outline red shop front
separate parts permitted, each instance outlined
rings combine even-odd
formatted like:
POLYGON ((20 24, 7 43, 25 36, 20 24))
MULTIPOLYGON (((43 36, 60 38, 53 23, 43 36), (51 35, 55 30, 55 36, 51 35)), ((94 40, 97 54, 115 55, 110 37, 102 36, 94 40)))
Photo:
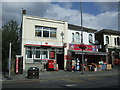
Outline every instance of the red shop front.
MULTIPOLYGON (((66 66, 67 70, 72 70, 75 65, 83 65, 82 64, 82 53, 84 57, 84 64, 87 65, 88 65, 92 63, 96 63, 97 65, 98 61, 104 60, 102 61, 106 61, 106 57, 108 54, 104 52, 98 52, 97 50, 97 46, 91 45, 85 45, 86 47, 87 48, 83 50, 83 53, 82 51, 81 47, 80 49, 81 44, 69 44, 69 48, 67 58, 67 62, 66 66)), ((81 67, 79 66, 79 70, 81 70, 81 67)))

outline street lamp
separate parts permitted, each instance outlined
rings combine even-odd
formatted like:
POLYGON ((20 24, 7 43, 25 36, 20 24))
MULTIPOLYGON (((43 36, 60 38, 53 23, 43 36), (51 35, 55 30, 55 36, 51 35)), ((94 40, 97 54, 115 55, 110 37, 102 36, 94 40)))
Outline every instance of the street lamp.
POLYGON ((84 59, 83 50, 87 49, 86 48, 86 45, 82 43, 82 44, 78 47, 82 49, 82 75, 84 71, 84 59))
POLYGON ((64 37, 63 39, 64 34, 65 33, 61 32, 62 39, 62 43, 63 45, 63 41, 64 37))
POLYGON ((82 14, 82 2, 80 2, 80 6, 81 18, 81 40, 82 46, 79 47, 82 49, 82 73, 83 75, 84 68, 83 64, 84 66, 84 57, 83 52, 84 48, 83 39, 83 27, 82 14))

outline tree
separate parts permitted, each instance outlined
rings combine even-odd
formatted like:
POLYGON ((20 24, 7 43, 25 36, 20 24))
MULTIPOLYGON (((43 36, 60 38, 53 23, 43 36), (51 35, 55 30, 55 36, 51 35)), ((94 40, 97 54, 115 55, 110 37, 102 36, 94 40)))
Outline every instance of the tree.
POLYGON ((2 67, 5 71, 7 68, 6 69, 9 55, 9 44, 11 41, 12 45, 12 60, 16 60, 14 59, 16 54, 20 54, 20 45, 19 34, 18 36, 19 32, 19 27, 16 21, 12 20, 6 23, 6 24, 2 26, 2 67))

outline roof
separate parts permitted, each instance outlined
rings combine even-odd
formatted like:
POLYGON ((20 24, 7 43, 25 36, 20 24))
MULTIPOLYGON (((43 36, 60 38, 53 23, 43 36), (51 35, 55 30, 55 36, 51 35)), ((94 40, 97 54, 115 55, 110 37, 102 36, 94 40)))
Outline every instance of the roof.
POLYGON ((61 20, 57 20, 48 18, 36 16, 27 15, 23 15, 27 18, 26 19, 39 20, 43 21, 52 22, 62 23, 62 24, 66 22, 66 21, 61 20))
POLYGON ((107 29, 103 29, 101 30, 96 32, 96 34, 107 34, 112 35, 110 34, 115 35, 120 35, 120 31, 107 29))
MULTIPOLYGON (((81 26, 74 25, 72 24, 68 24, 68 29, 77 30, 82 31, 81 28, 82 30, 81 26)), ((83 31, 90 32, 96 32, 98 30, 94 29, 83 27, 83 31)))

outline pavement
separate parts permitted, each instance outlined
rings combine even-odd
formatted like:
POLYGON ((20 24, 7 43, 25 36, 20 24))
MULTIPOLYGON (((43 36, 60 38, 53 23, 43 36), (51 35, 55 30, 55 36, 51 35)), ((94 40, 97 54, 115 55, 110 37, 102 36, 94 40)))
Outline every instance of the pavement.
MULTIPOLYGON (((32 79, 28 79, 27 76, 28 76, 27 73, 29 73, 25 71, 21 74, 12 74, 10 77, 10 79, 6 78, 0 74, 0 81, 16 81, 29 80, 44 79, 50 79, 54 78, 52 79, 59 78, 68 78, 73 77, 71 78, 78 77, 92 76, 96 76, 111 75, 116 75, 120 74, 118 73, 120 70, 120 69, 116 68, 111 69, 113 70, 107 71, 85 71, 84 70, 83 75, 81 71, 73 71, 75 72, 69 71, 60 70, 56 71, 40 71, 39 74, 39 78, 32 79)), ((8 76, 7 74, 6 76, 8 76)))

